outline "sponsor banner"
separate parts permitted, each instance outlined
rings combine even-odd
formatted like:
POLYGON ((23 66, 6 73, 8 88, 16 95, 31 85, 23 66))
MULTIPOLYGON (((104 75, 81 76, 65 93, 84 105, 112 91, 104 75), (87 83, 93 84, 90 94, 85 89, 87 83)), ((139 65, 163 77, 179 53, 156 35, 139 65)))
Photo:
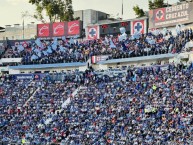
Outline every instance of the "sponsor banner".
POLYGON ((26 79, 34 79, 34 75, 32 74, 17 74, 19 75, 14 75, 14 78, 18 80, 20 80, 23 79, 21 80, 26 79))
POLYGON ((138 32, 142 34, 145 34, 147 29, 146 19, 144 20, 136 20, 131 22, 131 35, 132 35, 136 32, 138 32))
POLYGON ((87 39, 92 40, 99 39, 100 36, 99 31, 99 26, 88 26, 87 29, 87 39))
POLYGON ((110 55, 102 55, 100 56, 92 56, 92 59, 91 60, 93 64, 101 61, 105 61, 109 56, 110 55))
POLYGON ((181 24, 192 23, 193 19, 193 2, 188 2, 190 3, 185 3, 178 5, 174 5, 170 7, 161 8, 149 11, 149 27, 152 28, 157 28, 164 27, 173 26, 177 24, 181 24))
POLYGON ((68 36, 79 35, 80 35, 80 27, 81 29, 80 25, 80 21, 76 20, 78 21, 74 21, 68 22, 68 36))
POLYGON ((52 28, 53 36, 57 36, 55 37, 60 36, 64 36, 65 35, 64 30, 64 22, 56 22, 58 23, 53 23, 52 28))
POLYGON ((40 37, 49 37, 50 35, 50 24, 38 24, 37 27, 37 36, 40 37))
POLYGON ((36 74, 18 74, 13 76, 14 79, 21 79, 19 80, 24 79, 32 79, 39 80, 43 78, 44 76, 45 78, 45 74, 38 73, 36 74))
POLYGON ((82 25, 82 21, 76 20, 78 21, 62 22, 58 22, 46 24, 38 24, 37 27, 37 37, 41 38, 48 37, 60 37, 64 36, 70 38, 68 37, 75 36, 80 37, 81 35, 82 25))

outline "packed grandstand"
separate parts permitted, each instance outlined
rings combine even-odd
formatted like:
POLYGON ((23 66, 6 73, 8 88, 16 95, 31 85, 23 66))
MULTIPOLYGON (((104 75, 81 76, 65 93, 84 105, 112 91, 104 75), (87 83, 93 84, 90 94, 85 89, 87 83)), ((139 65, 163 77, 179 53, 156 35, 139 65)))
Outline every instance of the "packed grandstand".
POLYGON ((10 46, 6 54, 2 57, 7 58, 22 58, 21 64, 25 65, 34 64, 46 64, 59 63, 82 62, 86 62, 90 57, 100 55, 109 55, 109 59, 127 58, 154 55, 173 53, 179 53, 183 51, 190 51, 191 48, 187 44, 193 45, 192 37, 193 35, 192 29, 187 29, 180 31, 177 35, 173 35, 171 31, 167 30, 165 33, 161 31, 156 34, 152 32, 138 36, 140 38, 135 38, 129 37, 120 41, 119 37, 107 36, 105 38, 101 38, 96 40, 89 40, 59 39, 55 38, 51 40, 42 40, 38 39, 34 41, 22 44, 17 44, 13 46, 10 46))
MULTIPOLYGON (((58 145, 140 145, 193 145, 193 62, 187 60, 186 63, 180 61, 159 63, 160 59, 155 61, 152 65, 140 66, 133 66, 129 63, 118 68, 98 69, 90 64, 83 70, 76 69, 65 71, 51 71, 51 66, 39 73, 21 74, 2 73, 0 77, 0 144, 6 145, 11 144, 50 145, 48 144, 58 145)), ((175 33, 168 28, 150 31, 146 33, 135 33, 128 35, 124 32, 120 32, 119 36, 108 35, 93 40, 62 37, 58 38, 29 40, 25 42, 12 45, 7 42, 6 47, 0 47, 1 67, 11 68, 31 66, 38 66, 42 71, 45 65, 51 65, 66 64, 83 63, 87 64, 93 56, 107 56, 103 61, 131 58, 137 58, 143 61, 145 57, 174 54, 178 55, 183 53, 192 54, 193 48, 193 33, 191 28, 180 28, 177 24, 175 33), (2 64, 2 59, 11 60, 2 64), (21 58, 21 61, 13 61, 17 58, 21 58)), ((115 65, 120 65, 115 60, 115 65)))
MULTIPOLYGON (((169 63, 164 65, 155 65, 143 67, 128 67, 125 69, 120 69, 118 73, 114 71, 100 71, 95 70, 91 67, 84 71, 61 72, 45 73, 41 78, 31 77, 23 79, 14 78, 14 75, 2 75, 0 87, 0 139, 3 144, 53 144, 76 145, 84 144, 93 145, 111 144, 113 145, 124 144, 128 145, 151 144, 193 144, 193 125, 192 106, 193 84, 192 77, 193 66, 191 62, 186 67, 181 63, 179 64, 169 63)), ((95 55, 108 54, 110 59, 133 57, 140 56, 143 60, 143 56, 154 55, 159 55, 165 53, 180 53, 183 51, 192 51, 186 44, 192 41, 192 29, 181 32, 175 37, 170 33, 156 35, 149 33, 146 35, 141 35, 139 39, 127 39, 119 42, 115 37, 107 37, 103 39, 88 41, 75 41, 72 45, 70 41, 66 40, 40 41, 28 45, 32 47, 31 51, 21 50, 16 47, 6 49, 9 53, 4 53, 4 57, 8 54, 7 57, 22 57, 22 64, 26 65, 31 64, 65 63, 72 62, 83 62, 95 55), (150 43, 153 39, 155 43, 150 43)))
POLYGON ((60 73, 46 74, 41 80, 37 79, 16 80, 11 76, 5 76, 1 78, 2 82, 0 86, 1 90, 0 107, 1 116, 0 121, 0 135, 1 141, 5 143, 20 144, 22 142, 34 144, 67 144, 71 145, 78 144, 137 144, 192 144, 193 138, 192 134, 193 128, 192 103, 193 86, 192 82, 192 72, 193 68, 192 64, 185 68, 182 64, 176 66, 172 63, 164 66, 155 66, 140 68, 127 68, 127 71, 123 71, 116 74, 105 71, 101 72, 96 72, 92 69, 82 72, 77 71, 69 73, 60 73))

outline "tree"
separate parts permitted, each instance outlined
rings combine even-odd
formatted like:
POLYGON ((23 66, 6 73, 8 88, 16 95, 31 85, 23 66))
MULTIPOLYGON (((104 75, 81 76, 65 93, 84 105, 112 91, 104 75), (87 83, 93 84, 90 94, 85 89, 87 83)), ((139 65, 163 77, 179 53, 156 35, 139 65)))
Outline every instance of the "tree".
POLYGON ((143 9, 139 8, 139 6, 137 5, 133 7, 133 9, 135 13, 136 16, 137 14, 137 17, 141 17, 145 16, 145 11, 144 13, 143 9))
POLYGON ((75 19, 73 17, 74 13, 72 5, 72 0, 66 0, 65 9, 64 21, 65 20, 70 20, 71 21, 75 19))
POLYGON ((149 10, 156 9, 158 8, 167 7, 167 4, 164 3, 164 0, 149 0, 149 10))
POLYGON ((45 11, 47 16, 48 16, 50 22, 54 22, 58 20, 59 21, 69 21, 74 20, 73 15, 74 13, 72 5, 72 0, 29 0, 29 3, 36 6, 36 11, 34 17, 35 18, 40 21, 45 22, 45 16, 43 14, 44 10, 45 11))

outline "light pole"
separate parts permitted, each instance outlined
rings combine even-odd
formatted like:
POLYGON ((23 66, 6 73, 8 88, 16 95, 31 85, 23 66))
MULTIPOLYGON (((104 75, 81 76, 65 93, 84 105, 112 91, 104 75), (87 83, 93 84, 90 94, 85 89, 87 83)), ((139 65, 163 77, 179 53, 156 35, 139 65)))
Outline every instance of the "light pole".
POLYGON ((122 21, 123 19, 123 0, 122 1, 122 21))
POLYGON ((26 12, 22 12, 22 17, 23 21, 22 26, 23 40, 24 40, 25 36, 24 27, 24 20, 27 15, 26 16, 26 12))
POLYGON ((24 24, 25 18, 29 17, 30 16, 28 12, 29 11, 24 11, 26 12, 22 12, 21 16, 23 21, 22 25, 23 39, 24 41, 25 37, 25 28, 24 24))

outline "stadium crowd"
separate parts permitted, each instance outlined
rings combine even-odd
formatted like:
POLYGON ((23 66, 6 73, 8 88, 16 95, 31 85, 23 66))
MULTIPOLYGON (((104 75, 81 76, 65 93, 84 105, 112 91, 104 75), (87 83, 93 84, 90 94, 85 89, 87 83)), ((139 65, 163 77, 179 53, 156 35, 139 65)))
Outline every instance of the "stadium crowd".
POLYGON ((120 40, 119 37, 106 36, 105 38, 97 39, 99 40, 81 41, 75 40, 72 38, 69 40, 64 39, 60 40, 55 39, 51 40, 37 40, 33 43, 26 45, 27 48, 25 48, 21 45, 17 45, 12 49, 10 53, 7 57, 22 57, 22 64, 26 65, 27 64, 43 64, 58 63, 79 62, 83 62, 87 61, 89 57, 99 55, 110 55, 108 59, 113 59, 124 58, 145 56, 152 55, 156 55, 170 53, 179 53, 183 51, 190 51, 193 47, 193 39, 192 41, 193 36, 192 29, 188 29, 177 32, 177 35, 173 35, 171 31, 167 30, 166 32, 160 32, 155 34, 155 32, 150 32, 146 34, 133 37, 133 36, 120 40), (191 46, 187 48, 187 44, 191 41, 191 46))
POLYGON ((193 118, 192 114, 193 86, 193 68, 192 64, 186 67, 182 64, 174 65, 173 63, 166 66, 155 66, 136 68, 129 67, 127 71, 116 72, 112 71, 95 71, 91 69, 84 72, 77 72, 69 74, 63 73, 59 73, 47 74, 40 80, 33 79, 29 80, 14 80, 10 77, 2 78, 0 99, 1 105, 1 114, 0 122, 1 126, 0 133, 0 140, 5 143, 25 144, 28 142, 31 144, 48 144, 89 145, 101 145, 105 144, 114 145, 121 144, 132 145, 169 144, 193 144, 193 118))

